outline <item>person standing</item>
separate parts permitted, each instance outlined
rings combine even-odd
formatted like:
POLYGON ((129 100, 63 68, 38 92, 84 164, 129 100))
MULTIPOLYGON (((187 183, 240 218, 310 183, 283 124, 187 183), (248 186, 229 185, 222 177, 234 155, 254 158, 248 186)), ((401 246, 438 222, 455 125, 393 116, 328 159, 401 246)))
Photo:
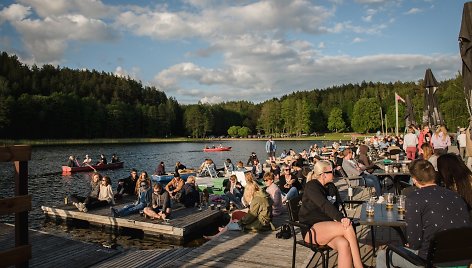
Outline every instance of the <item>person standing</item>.
POLYGON ((459 149, 459 154, 463 161, 466 162, 466 132, 465 134, 466 129, 465 128, 461 128, 460 130, 460 134, 457 137, 457 141, 459 149))
POLYGON ((431 140, 435 154, 442 155, 448 152, 448 148, 451 144, 451 141, 445 126, 441 125, 432 136, 431 140))
POLYGON ((431 144, 431 133, 428 125, 426 123, 423 127, 423 129, 420 133, 418 137, 418 152, 421 156, 423 153, 423 152, 421 148, 424 142, 425 143, 431 144))
POLYGON ((418 137, 416 136, 414 128, 410 126, 409 125, 408 132, 404 137, 403 149, 406 153, 409 160, 413 160, 416 158, 416 154, 418 142, 418 137))
POLYGON ((275 141, 272 140, 272 136, 270 136, 268 141, 266 143, 265 148, 270 162, 271 161, 276 161, 275 155, 276 151, 276 146, 275 141))

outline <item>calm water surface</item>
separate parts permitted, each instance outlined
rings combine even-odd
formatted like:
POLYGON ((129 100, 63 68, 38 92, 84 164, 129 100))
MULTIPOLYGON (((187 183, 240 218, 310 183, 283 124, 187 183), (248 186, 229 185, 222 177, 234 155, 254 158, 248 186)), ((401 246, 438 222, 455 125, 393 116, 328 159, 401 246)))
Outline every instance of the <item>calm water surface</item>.
MULTIPOLYGON (((112 183, 114 190, 118 179, 128 177, 130 168, 135 168, 139 171, 146 171, 151 175, 160 161, 164 161, 167 171, 173 171, 173 166, 176 161, 180 161, 189 168, 197 168, 205 158, 212 158, 218 167, 222 167, 225 159, 230 158, 234 163, 240 160, 246 162, 251 152, 255 152, 261 160, 266 159, 265 146, 265 141, 223 141, 219 142, 193 143, 140 144, 108 145, 73 145, 33 147, 32 152, 32 159, 29 163, 29 192, 33 197, 32 204, 33 208, 29 215, 29 221, 30 227, 72 237, 78 239, 94 242, 101 242, 106 241, 108 235, 97 232, 84 231, 79 228, 71 228, 64 226, 57 226, 50 222, 45 222, 45 218, 41 209, 42 205, 51 206, 63 203, 65 195, 73 193, 84 195, 88 192, 91 173, 78 173, 63 177, 60 173, 62 165, 66 162, 69 155, 77 155, 80 161, 87 153, 95 162, 101 153, 105 154, 109 160, 114 152, 125 162, 125 168, 116 170, 101 171, 101 175, 109 175, 112 179, 112 183), (206 153, 201 150, 206 145, 211 146, 220 144, 233 147, 232 151, 206 153), (58 172, 58 174, 48 175, 53 172, 58 172)), ((0 163, 0 198, 14 196, 13 163, 0 163)), ((322 144, 318 141, 276 141, 278 154, 284 149, 292 149, 300 151, 315 143, 322 144)), ((154 240, 135 240, 127 238, 121 238, 127 240, 126 244, 131 247, 145 248, 149 244, 155 244, 154 240)), ((13 216, 0 216, 0 222, 14 223, 13 216)))

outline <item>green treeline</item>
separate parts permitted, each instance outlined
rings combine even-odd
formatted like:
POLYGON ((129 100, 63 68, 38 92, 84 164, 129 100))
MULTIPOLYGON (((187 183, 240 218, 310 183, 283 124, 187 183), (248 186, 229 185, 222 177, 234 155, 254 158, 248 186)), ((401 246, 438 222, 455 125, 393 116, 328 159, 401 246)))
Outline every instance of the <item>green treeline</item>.
MULTIPOLYGON (((337 86, 321 90, 295 92, 280 98, 274 98, 258 104, 246 101, 235 101, 212 105, 206 104, 181 105, 173 98, 168 98, 164 92, 131 79, 117 76, 111 73, 55 67, 50 65, 29 67, 19 62, 16 56, 10 56, 3 51, 0 60, 0 139, 46 139, 105 138, 165 137, 190 136, 199 138, 214 135, 244 136, 253 134, 300 135, 305 133, 333 131, 340 132, 346 131, 369 132, 381 130, 380 109, 386 115, 389 128, 393 129, 395 122, 394 92, 405 98, 410 97, 414 105, 417 122, 422 122, 423 98, 423 81, 413 82, 378 83, 366 82, 337 86)), ((462 85, 462 77, 458 74, 456 78, 441 82, 437 94, 440 109, 449 129, 454 130, 458 126, 465 126, 468 122, 468 118, 462 85)), ((400 127, 404 126, 403 114, 405 109, 401 103, 400 108, 400 127)))

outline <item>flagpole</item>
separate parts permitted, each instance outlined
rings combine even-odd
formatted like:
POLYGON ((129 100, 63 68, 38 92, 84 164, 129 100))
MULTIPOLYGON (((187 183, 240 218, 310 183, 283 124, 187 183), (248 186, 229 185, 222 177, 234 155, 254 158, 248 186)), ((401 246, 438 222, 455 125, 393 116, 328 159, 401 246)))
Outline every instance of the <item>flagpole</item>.
POLYGON ((399 126, 398 121, 398 101, 397 94, 395 91, 395 107, 396 123, 396 136, 398 137, 399 135, 398 124, 399 126))
POLYGON ((382 108, 380 107, 381 122, 381 129, 384 135, 385 135, 384 126, 383 121, 383 117, 382 108))
POLYGON ((387 115, 383 116, 385 117, 385 134, 387 137, 388 133, 387 118, 387 115))

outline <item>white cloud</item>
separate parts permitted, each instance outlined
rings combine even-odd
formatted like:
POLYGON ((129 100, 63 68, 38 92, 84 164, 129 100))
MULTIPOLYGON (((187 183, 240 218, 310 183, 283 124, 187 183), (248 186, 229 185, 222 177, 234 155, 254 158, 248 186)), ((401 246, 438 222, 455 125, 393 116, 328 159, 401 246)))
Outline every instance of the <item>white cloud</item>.
POLYGON ((388 2, 388 0, 355 0, 355 2, 362 4, 379 4, 388 2))
POLYGON ((325 48, 325 43, 324 42, 320 42, 318 45, 318 48, 321 49, 325 48))
POLYGON ((87 17, 92 18, 97 18, 109 15, 117 11, 113 7, 107 6, 103 4, 100 0, 19 0, 23 5, 32 7, 38 15, 43 18, 53 16, 60 16, 66 14, 81 14, 87 17))
POLYGON ((404 13, 404 14, 409 15, 420 13, 424 10, 417 8, 411 8, 411 9, 404 13))
POLYGON ((224 101, 222 97, 218 96, 212 96, 210 97, 205 97, 199 100, 203 104, 215 104, 220 103, 224 101))
POLYGON ((6 7, 0 11, 0 24, 1 24, 5 21, 14 21, 21 20, 25 18, 31 14, 31 8, 29 7, 18 4, 13 4, 7 7, 6 7))
POLYGON ((359 43, 365 41, 361 38, 357 37, 353 39, 352 42, 353 43, 359 43))
POLYGON ((114 72, 115 75, 121 77, 125 77, 125 78, 129 76, 131 78, 137 80, 139 80, 140 67, 132 67, 130 71, 125 70, 122 66, 117 66, 114 72))

